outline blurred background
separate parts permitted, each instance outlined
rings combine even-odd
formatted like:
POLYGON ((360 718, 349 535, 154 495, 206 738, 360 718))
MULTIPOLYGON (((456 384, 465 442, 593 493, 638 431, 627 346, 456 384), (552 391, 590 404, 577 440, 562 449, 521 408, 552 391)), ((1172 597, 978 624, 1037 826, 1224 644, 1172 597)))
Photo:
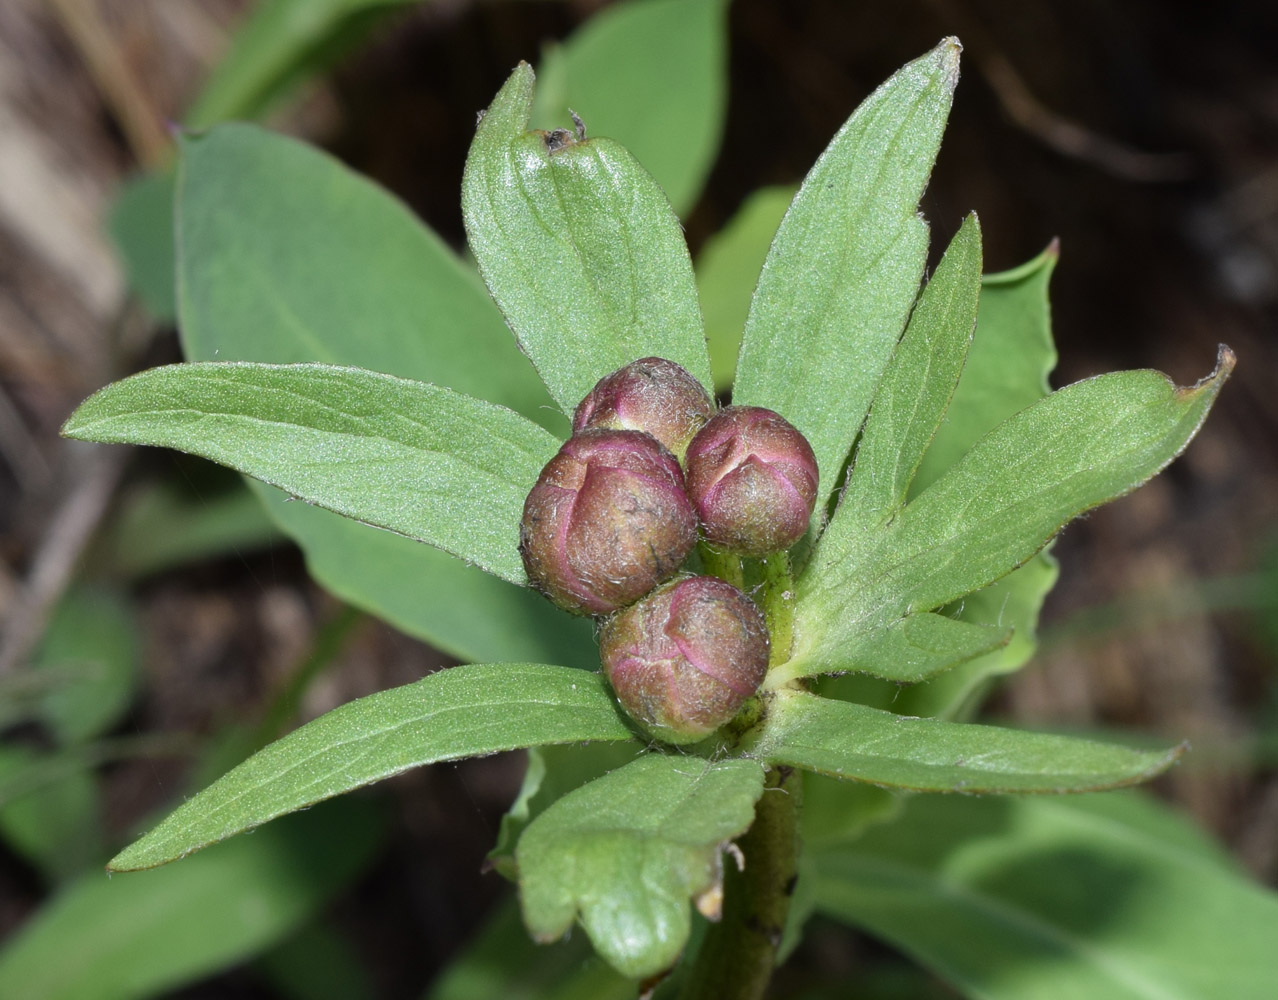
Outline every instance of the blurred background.
MULTIPOLYGON (((1044 610, 1040 655, 996 692, 985 714, 1026 726, 1087 731, 1118 727, 1193 747, 1155 789, 1215 834, 1260 881, 1278 882, 1278 95, 1278 6, 1263 0, 1010 3, 1005 0, 903 0, 897 3, 733 0, 728 11, 727 109, 721 144, 700 198, 683 218, 694 257, 759 187, 797 183, 854 106, 892 71, 953 33, 965 43, 963 79, 924 209, 941 248, 970 208, 983 220, 987 272, 1018 266, 1059 238, 1061 258, 1051 283, 1058 386, 1111 369, 1153 366, 1186 385, 1210 372, 1220 342, 1237 352, 1239 369, 1184 458, 1140 491, 1072 525, 1056 545, 1062 575, 1044 610)), ((147 214, 164 211, 144 186, 122 210, 122 184, 171 160, 170 122, 192 121, 191 107, 256 5, 243 0, 8 0, 0 6, 0 826, 0 939, 22 926, 61 882, 100 862, 159 810, 242 757, 244 747, 360 695, 417 679, 448 659, 326 595, 233 476, 173 453, 85 448, 56 436, 71 408, 110 379, 181 357, 163 294, 131 294, 115 244, 146 257, 147 214)), ((307 38, 307 73, 276 66, 279 97, 258 112, 272 128, 313 141, 396 193, 452 245, 462 248, 459 181, 475 120, 513 65, 570 34, 607 3, 518 0, 428 0, 420 3, 266 4, 305 22, 307 7, 341 9, 328 30, 307 38)), ((506 888, 480 866, 523 774, 520 754, 410 772, 377 791, 381 837, 253 953, 207 963, 206 980, 168 993, 189 998, 307 996, 296 968, 329 957, 328 983, 362 983, 378 997, 418 997, 506 888)), ((895 969, 894 954, 826 927, 800 957, 817 966, 841 947, 895 969)))

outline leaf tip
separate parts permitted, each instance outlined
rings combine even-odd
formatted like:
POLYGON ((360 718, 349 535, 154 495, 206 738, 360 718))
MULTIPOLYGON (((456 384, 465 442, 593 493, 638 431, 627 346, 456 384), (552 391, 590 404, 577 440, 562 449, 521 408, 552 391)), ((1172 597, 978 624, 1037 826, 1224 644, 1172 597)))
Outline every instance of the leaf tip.
POLYGON ((943 75, 947 87, 951 92, 956 88, 960 73, 960 58, 963 47, 959 39, 955 36, 948 36, 942 40, 934 51, 938 59, 940 69, 943 75))
POLYGON ((1231 375, 1237 363, 1237 356, 1229 346, 1222 343, 1218 345, 1217 361, 1214 370, 1207 376, 1191 386, 1177 388, 1176 393, 1178 397, 1192 399, 1204 394, 1214 397, 1231 375))

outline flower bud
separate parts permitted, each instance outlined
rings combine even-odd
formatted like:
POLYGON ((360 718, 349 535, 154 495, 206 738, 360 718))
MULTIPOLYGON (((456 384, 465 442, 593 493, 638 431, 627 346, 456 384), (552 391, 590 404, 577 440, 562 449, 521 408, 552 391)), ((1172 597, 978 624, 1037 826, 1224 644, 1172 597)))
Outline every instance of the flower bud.
POLYGON ((763 681, 769 661, 769 637, 764 617, 749 597, 732 585, 715 577, 687 577, 670 583, 609 620, 602 628, 600 639, 603 668, 622 707, 656 738, 676 745, 701 740, 732 718, 763 681))
POLYGON ((648 357, 631 362, 602 379, 577 407, 573 419, 573 431, 578 432, 588 427, 603 427, 644 431, 653 435, 681 461, 691 439, 714 411, 714 404, 706 390, 682 365, 657 357, 648 357))
POLYGON ((761 557, 789 548, 804 535, 817 498, 818 468, 813 450, 802 434, 779 414, 761 407, 735 406, 718 411, 701 429, 690 444, 686 458, 687 490, 710 542, 732 552, 761 557))
POLYGON ((673 456, 650 435, 638 431, 593 429, 574 435, 547 464, 525 502, 521 527, 520 551, 531 583, 558 605, 574 613, 606 614, 634 601, 674 574, 696 542, 696 520, 684 490, 682 471, 673 456))

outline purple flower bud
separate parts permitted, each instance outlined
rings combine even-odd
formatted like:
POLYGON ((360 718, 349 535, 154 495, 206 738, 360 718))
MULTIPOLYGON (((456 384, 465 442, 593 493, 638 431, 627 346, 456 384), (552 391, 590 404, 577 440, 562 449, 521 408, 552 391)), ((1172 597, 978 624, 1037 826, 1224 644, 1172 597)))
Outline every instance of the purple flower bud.
POLYGON ((732 552, 761 557, 789 548, 805 534, 817 495, 818 469, 813 451, 802 433, 778 414, 762 407, 732 406, 718 412, 703 426, 689 446, 686 458, 687 490, 710 542, 732 552))
POLYGON ((633 602, 673 575, 696 543, 696 520, 684 490, 683 477, 678 462, 654 437, 638 431, 593 429, 574 435, 547 464, 525 502, 521 527, 520 551, 530 582, 558 605, 575 613, 606 614, 633 602))
POLYGON ((732 718, 763 681, 769 661, 769 637, 764 617, 749 597, 729 583, 714 577, 691 577, 673 581, 606 622, 599 637, 603 667, 622 707, 647 730, 663 741, 680 744, 701 740, 732 718))
POLYGON ((588 427, 602 427, 645 431, 653 435, 681 461, 691 439, 714 411, 714 404, 706 390, 682 365, 657 357, 648 357, 631 362, 601 380, 576 408, 573 419, 573 431, 578 432, 588 427))

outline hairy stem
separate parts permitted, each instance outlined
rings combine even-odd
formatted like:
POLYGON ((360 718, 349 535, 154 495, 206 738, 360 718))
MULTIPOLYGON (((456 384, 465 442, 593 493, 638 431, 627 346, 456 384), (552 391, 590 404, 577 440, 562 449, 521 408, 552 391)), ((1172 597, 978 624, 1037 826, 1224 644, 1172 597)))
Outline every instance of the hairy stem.
POLYGON ((792 653, 795 594, 790 560, 787 552, 781 552, 761 560, 763 575, 761 601, 771 639, 770 667, 778 666, 788 661, 792 653))
POLYGON ((797 826, 801 804, 802 774, 784 766, 769 770, 764 792, 756 808, 754 824, 738 843, 744 863, 740 870, 728 859, 725 880, 724 910, 720 922, 710 927, 682 993, 681 1000, 756 1000, 763 997, 773 970, 797 877, 798 839, 797 826))
POLYGON ((704 572, 710 575, 715 576, 731 584, 739 589, 744 589, 744 574, 740 557, 732 553, 716 549, 704 541, 698 546, 704 572))
MULTIPOLYGON (((802 796, 802 775, 787 767, 772 767, 767 773, 764 792, 757 805, 753 825, 738 842, 744 864, 739 869, 728 861, 724 882, 724 906, 721 920, 710 928, 682 992, 681 1000, 757 1000, 763 996, 772 975, 797 878, 799 844, 798 827, 802 796)), ((763 577, 758 597, 767 621, 772 643, 770 668, 788 661, 792 647, 794 586, 789 554, 782 552, 760 561, 763 577)))

